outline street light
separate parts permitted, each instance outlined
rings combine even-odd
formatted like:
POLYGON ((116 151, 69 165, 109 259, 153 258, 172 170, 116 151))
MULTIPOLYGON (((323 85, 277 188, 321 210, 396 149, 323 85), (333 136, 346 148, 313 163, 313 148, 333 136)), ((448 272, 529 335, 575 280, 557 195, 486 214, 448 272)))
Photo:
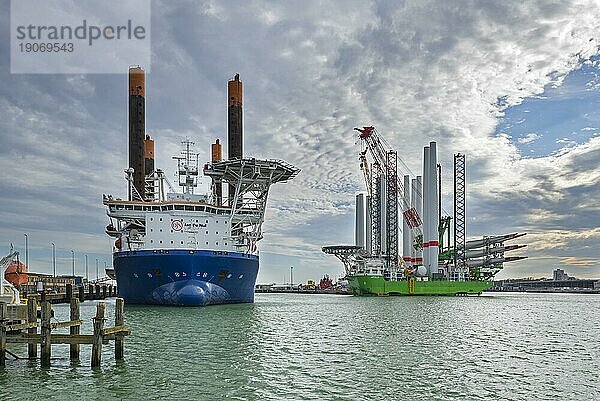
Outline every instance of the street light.
POLYGON ((52 256, 53 272, 53 276, 56 277, 56 256, 55 247, 55 243, 51 242, 52 248, 52 256))
POLYGON ((85 275, 86 281, 89 281, 88 268, 88 256, 86 253, 85 258, 85 275))
POLYGON ((99 268, 98 266, 99 260, 100 259, 96 258, 96 280, 98 280, 99 276, 99 268))
POLYGON ((25 263, 27 267, 28 270, 29 268, 29 258, 28 241, 28 234, 24 233, 25 239, 25 258, 26 262, 25 263))
POLYGON ((71 250, 72 256, 72 276, 75 277, 75 263, 74 250, 71 250))
POLYGON ((291 266, 290 269, 290 282, 291 282, 290 284, 293 289, 293 266, 291 266))

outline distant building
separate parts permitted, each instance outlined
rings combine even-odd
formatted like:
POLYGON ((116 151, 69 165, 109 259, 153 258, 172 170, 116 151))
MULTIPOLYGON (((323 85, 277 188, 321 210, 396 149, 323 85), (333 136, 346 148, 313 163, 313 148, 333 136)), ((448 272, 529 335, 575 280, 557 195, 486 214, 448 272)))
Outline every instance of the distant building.
POLYGON ((555 269, 553 272, 553 280, 555 281, 559 281, 576 280, 576 278, 572 276, 570 276, 562 269, 555 269))

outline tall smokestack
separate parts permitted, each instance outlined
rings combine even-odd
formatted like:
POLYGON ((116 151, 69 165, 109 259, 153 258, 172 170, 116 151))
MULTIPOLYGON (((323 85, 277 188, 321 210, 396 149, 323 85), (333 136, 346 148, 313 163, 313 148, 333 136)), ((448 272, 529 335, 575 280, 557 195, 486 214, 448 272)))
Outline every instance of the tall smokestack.
POLYGON ((236 74, 233 80, 228 81, 228 160, 243 158, 243 137, 242 102, 242 83, 239 78, 239 74, 236 74))
POLYGON ((145 194, 145 71, 140 67, 129 67, 129 167, 134 168, 133 179, 133 184, 143 201, 145 194))
MULTIPOLYGON (((217 162, 222 161, 222 146, 218 138, 215 143, 211 144, 211 162, 217 162)), ((219 180, 213 179, 213 195, 214 201, 217 206, 222 206, 222 184, 219 180)))
MULTIPOLYGON (((236 74, 233 80, 228 81, 228 160, 239 159, 243 157, 243 127, 242 104, 242 91, 243 93, 242 83, 239 78, 239 74, 236 74)), ((235 191, 235 187, 230 184, 228 192, 230 207, 235 191)))
POLYGON ((145 140, 145 174, 147 175, 154 172, 155 168, 155 144, 153 139, 148 135, 146 135, 145 140))

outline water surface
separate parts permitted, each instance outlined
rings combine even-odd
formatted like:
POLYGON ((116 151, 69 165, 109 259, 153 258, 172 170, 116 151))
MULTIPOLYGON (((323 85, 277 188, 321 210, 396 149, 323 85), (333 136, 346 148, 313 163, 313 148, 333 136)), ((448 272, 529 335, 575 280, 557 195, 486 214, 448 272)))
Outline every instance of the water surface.
MULTIPOLYGON (((491 294, 478 297, 409 297, 365 298, 327 295, 257 294, 255 304, 184 308, 126 306, 125 317, 132 331, 126 342, 124 363, 115 364, 112 344, 104 347, 102 370, 89 369, 90 346, 82 346, 80 364, 70 364, 67 346, 53 346, 53 360, 51 369, 41 369, 38 361, 8 361, 6 370, 0 373, 0 400, 117 400, 122 399, 145 400, 380 400, 600 400, 600 338, 598 331, 600 296, 567 294, 491 294)), ((82 316, 87 321, 81 332, 91 333, 91 318, 95 311, 95 302, 82 303, 82 316)), ((55 305, 57 319, 68 320, 68 305, 55 305)), ((11 345, 11 350, 26 357, 26 347, 11 345)), ((108 325, 112 325, 114 305, 108 304, 108 325)))

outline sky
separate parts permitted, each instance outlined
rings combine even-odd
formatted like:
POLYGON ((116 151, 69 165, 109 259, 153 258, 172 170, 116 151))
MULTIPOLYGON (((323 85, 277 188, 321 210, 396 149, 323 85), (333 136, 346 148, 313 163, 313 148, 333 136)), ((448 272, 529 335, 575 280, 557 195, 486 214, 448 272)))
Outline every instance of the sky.
MULTIPOLYGON (((420 172, 422 146, 437 140, 443 171, 451 172, 453 152, 467 154, 468 237, 523 231, 526 260, 508 264, 496 277, 550 277, 554 268, 564 268, 571 276, 600 278, 600 111, 599 49, 600 5, 593 1, 469 1, 447 2, 413 1, 305 1, 299 2, 151 1, 151 65, 146 80, 146 130, 156 141, 156 165, 167 172, 176 170, 171 157, 179 151, 180 142, 189 136, 207 161, 213 139, 227 140, 226 82, 238 72, 244 84, 244 155, 287 160, 303 170, 292 182, 272 187, 260 246, 261 264, 258 282, 281 282, 289 278, 289 267, 294 265, 294 281, 342 275, 342 265, 334 257, 322 254, 321 246, 353 243, 354 195, 364 190, 358 162, 360 147, 352 127, 374 124, 413 172, 420 172)), ((7 253, 11 242, 22 251, 28 233, 31 271, 51 272, 51 242, 56 243, 58 274, 71 272, 71 248, 75 251, 77 272, 83 274, 83 255, 88 254, 90 271, 111 261, 110 241, 103 232, 108 221, 102 203, 102 194, 126 195, 123 169, 127 167, 127 75, 123 74, 10 74, 9 1, 0 0, 0 253, 7 253)), ((443 174, 443 209, 452 211, 452 174, 443 174)))

